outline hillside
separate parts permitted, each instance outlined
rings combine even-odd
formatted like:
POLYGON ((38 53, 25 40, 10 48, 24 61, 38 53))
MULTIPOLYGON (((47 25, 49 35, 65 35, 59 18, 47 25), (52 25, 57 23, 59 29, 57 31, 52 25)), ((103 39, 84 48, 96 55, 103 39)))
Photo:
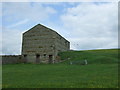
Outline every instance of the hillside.
POLYGON ((21 64, 10 64, 2 65, 2 87, 5 88, 118 88, 118 63, 117 65, 118 59, 118 50, 116 49, 113 49, 109 50, 99 50, 73 51, 63 52, 59 53, 63 62, 55 64, 21 64), (88 65, 75 65, 78 64, 85 60, 85 58, 88 62, 88 65), (78 62, 73 65, 70 65, 70 62, 78 62))
POLYGON ((100 50, 91 50, 77 51, 71 51, 63 52, 59 53, 59 55, 61 58, 61 60, 67 60, 61 63, 68 64, 71 62, 75 62, 79 64, 80 63, 85 61, 83 60, 87 60, 88 64, 109 64, 118 63, 118 49, 104 49, 100 50))

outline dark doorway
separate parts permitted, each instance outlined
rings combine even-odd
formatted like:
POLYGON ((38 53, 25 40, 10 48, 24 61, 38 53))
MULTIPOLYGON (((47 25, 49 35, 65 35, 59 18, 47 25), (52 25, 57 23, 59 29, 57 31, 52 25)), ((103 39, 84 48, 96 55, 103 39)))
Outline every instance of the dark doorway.
POLYGON ((27 63, 27 54, 25 54, 24 57, 24 61, 22 62, 27 63))
POLYGON ((49 63, 52 63, 53 55, 49 55, 49 63))
POLYGON ((38 54, 36 54, 36 63, 40 63, 40 55, 38 54))

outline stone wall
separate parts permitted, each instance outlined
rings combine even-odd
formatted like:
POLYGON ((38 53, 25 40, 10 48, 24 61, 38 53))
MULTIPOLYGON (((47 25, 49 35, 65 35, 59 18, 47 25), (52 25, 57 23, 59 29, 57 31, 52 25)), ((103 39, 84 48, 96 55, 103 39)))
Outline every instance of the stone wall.
POLYGON ((5 64, 13 64, 20 63, 24 62, 24 61, 21 56, 22 55, 1 55, 0 58, 3 60, 0 60, 0 63, 5 64))
POLYGON ((26 58, 27 62, 40 63, 54 63, 59 61, 58 56, 58 52, 65 51, 69 50, 70 48, 70 42, 68 41, 63 37, 55 31, 42 25, 39 24, 35 26, 29 30, 23 33, 22 48, 22 53, 21 53, 24 58, 26 58))

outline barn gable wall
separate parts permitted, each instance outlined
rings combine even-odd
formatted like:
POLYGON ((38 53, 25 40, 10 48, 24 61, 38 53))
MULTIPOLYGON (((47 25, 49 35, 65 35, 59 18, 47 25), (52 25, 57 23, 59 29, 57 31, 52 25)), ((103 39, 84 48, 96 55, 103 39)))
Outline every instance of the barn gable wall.
POLYGON ((58 52, 62 51, 66 51, 70 49, 69 45, 70 45, 69 41, 68 41, 56 32, 53 30, 46 27, 42 25, 39 24, 29 30, 23 34, 22 52, 22 56, 25 57, 25 58, 27 62, 40 63, 47 63, 51 62, 53 63, 59 61, 56 59, 58 52))

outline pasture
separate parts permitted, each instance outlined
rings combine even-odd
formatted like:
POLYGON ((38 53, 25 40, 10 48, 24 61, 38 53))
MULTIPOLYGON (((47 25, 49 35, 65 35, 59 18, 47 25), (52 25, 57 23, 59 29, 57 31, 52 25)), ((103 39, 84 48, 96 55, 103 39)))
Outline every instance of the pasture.
POLYGON ((3 65, 2 68, 2 87, 5 88, 118 88, 118 50, 94 50, 92 51, 72 51, 60 53, 61 59, 66 61, 56 64, 19 64, 3 65), (88 60, 88 65, 82 65, 76 64, 70 65, 69 62, 72 61, 83 60, 86 59, 88 60), (69 60, 66 59, 68 59, 69 57, 69 60))

